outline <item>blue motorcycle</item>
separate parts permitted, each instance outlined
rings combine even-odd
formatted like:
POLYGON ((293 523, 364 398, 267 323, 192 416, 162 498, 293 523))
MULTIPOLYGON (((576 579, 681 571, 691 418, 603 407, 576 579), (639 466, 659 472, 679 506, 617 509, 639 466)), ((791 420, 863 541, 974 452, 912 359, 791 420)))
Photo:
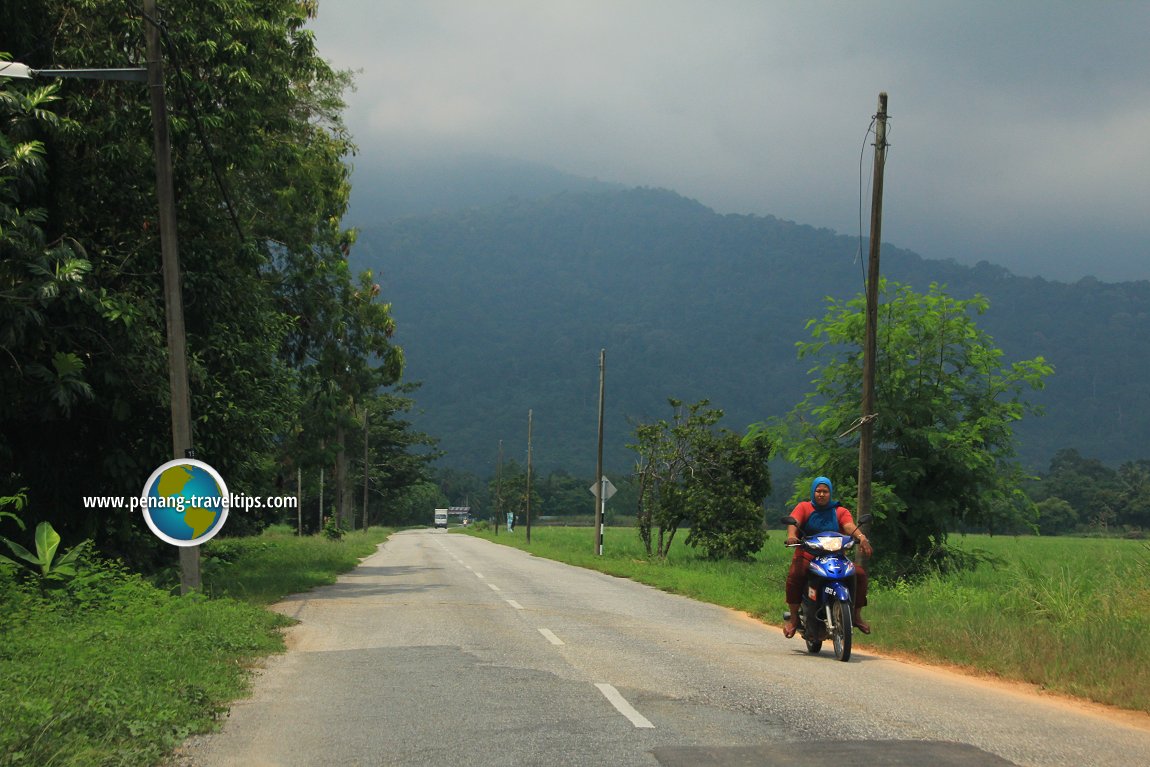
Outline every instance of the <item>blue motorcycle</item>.
MULTIPOLYGON (((855 565, 845 554, 857 543, 851 536, 832 532, 823 532, 803 538, 799 544, 788 544, 788 548, 802 548, 815 556, 809 566, 798 623, 798 632, 805 641, 808 651, 812 654, 820 652, 823 642, 828 638, 832 640, 836 659, 845 662, 850 658, 852 643, 852 608, 855 565)), ((784 620, 790 620, 790 611, 784 612, 784 620)))

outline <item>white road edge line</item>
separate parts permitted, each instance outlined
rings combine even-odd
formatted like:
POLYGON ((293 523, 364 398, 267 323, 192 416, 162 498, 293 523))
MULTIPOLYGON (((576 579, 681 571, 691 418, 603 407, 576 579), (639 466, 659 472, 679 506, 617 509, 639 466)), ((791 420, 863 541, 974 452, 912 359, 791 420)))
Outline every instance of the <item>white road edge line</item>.
POLYGON ((596 686, 613 706, 630 721, 637 728, 654 728, 653 724, 630 705, 612 685, 603 683, 596 683, 596 686))
POLYGON ((538 630, 552 645, 564 645, 565 643, 553 633, 553 632, 546 628, 538 628, 538 630))
POLYGON ((497 592, 500 591, 500 588, 494 584, 490 583, 488 583, 489 586, 492 590, 497 592))
POLYGON ((474 573, 477 577, 478 578, 482 580, 485 579, 484 575, 480 574, 482 573, 475 572, 474 573))
POLYGON ((519 610, 524 610, 523 606, 516 601, 511 599, 504 600, 513 608, 519 610))

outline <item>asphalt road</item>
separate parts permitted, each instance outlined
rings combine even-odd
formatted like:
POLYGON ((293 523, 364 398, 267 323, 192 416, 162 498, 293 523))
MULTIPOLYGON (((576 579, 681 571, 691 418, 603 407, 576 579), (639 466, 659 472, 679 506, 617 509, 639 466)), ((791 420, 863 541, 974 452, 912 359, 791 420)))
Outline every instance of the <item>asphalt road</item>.
POLYGON ((447 765, 451 766, 566 765, 693 767, 876 765, 1092 767, 1146 764, 1150 750, 1150 718, 1072 703, 1036 692, 880 657, 856 646, 850 663, 839 663, 827 645, 820 656, 809 656, 802 642, 736 612, 671 595, 635 583, 545 560, 471 537, 429 530, 398 533, 337 584, 287 599, 275 608, 302 621, 288 632, 289 652, 271 659, 255 681, 253 696, 236 704, 220 733, 191 739, 180 754, 179 764, 194 767, 288 765, 447 765))

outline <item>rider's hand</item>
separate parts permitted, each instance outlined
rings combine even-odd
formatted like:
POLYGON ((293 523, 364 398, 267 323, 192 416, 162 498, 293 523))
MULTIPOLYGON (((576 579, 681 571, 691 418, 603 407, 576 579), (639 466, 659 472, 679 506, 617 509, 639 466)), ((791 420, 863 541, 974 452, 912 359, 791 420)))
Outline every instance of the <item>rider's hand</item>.
POLYGON ((791 536, 786 539, 785 544, 788 545, 795 545, 800 543, 800 538, 793 536, 791 536))
POLYGON ((864 536, 859 543, 860 549, 865 556, 870 557, 873 553, 873 549, 869 541, 869 539, 864 536))

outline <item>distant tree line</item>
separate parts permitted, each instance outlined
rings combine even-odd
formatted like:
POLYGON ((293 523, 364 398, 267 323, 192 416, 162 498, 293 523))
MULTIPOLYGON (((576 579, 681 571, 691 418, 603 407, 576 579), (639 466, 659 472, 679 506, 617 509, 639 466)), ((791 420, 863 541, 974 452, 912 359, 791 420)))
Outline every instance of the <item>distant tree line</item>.
POLYGON ((1108 467, 1098 460, 1083 457, 1074 449, 1065 449, 1058 452, 1052 460, 1048 471, 1026 484, 1026 490, 1038 507, 1037 528, 1042 535, 1097 533, 1112 534, 1142 534, 1150 529, 1150 459, 1140 459, 1123 463, 1116 469, 1108 467))

